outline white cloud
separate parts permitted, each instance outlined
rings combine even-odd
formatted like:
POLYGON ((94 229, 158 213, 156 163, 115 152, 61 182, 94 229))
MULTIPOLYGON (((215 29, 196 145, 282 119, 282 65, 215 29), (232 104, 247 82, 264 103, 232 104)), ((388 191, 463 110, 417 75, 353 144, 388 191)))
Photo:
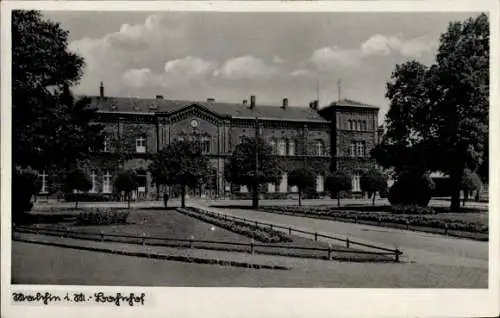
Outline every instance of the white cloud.
POLYGON ((436 45, 435 41, 433 41, 427 38, 423 37, 405 40, 400 37, 392 36, 385 36, 380 34, 376 34, 370 38, 361 45, 361 51, 363 55, 387 55, 393 52, 397 52, 406 57, 420 57, 424 53, 435 49, 436 45))
POLYGON ((170 77, 179 79, 183 78, 188 80, 195 79, 199 79, 205 77, 213 72, 216 68, 216 64, 197 57, 188 56, 181 59, 171 60, 166 63, 164 69, 166 75, 170 77))
POLYGON ((268 65, 261 59, 248 55, 231 59, 225 62, 223 66, 218 70, 214 72, 214 76, 222 76, 226 78, 233 79, 251 79, 267 77, 276 73, 277 73, 277 69, 273 67, 268 65))
POLYGON ((313 71, 306 69, 298 69, 291 72, 290 71, 290 76, 297 77, 307 76, 311 76, 315 73, 313 71))
POLYGON ((321 69, 330 70, 340 65, 345 66, 353 66, 358 64, 360 60, 360 56, 358 50, 341 49, 336 46, 332 48, 330 47, 325 47, 314 51, 310 59, 310 60, 317 68, 321 69))
POLYGON ((149 85, 154 85, 159 81, 159 77, 155 76, 149 68, 143 68, 141 69, 131 69, 124 72, 122 76, 122 80, 124 84, 130 87, 138 88, 143 87, 149 85))
POLYGON ((280 56, 276 55, 273 58, 273 63, 276 64, 280 65, 284 63, 284 61, 280 56))

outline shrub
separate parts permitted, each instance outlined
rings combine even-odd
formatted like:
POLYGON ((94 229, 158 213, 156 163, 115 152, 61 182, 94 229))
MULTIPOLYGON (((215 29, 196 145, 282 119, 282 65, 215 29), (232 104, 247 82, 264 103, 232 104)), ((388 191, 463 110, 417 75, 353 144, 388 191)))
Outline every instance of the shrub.
POLYGON ((76 221, 78 225, 102 225, 119 224, 123 224, 127 223, 127 219, 129 215, 129 211, 125 210, 118 210, 106 208, 95 208, 93 209, 86 209, 77 216, 76 221))
POLYGON ((114 200, 114 196, 110 194, 96 193, 81 193, 77 195, 78 194, 72 193, 68 193, 64 194, 64 200, 68 202, 76 202, 74 201, 78 200, 81 202, 105 202, 114 200))
POLYGON ((435 184, 429 176, 425 174, 413 173, 406 173, 401 175, 390 189, 388 198, 391 205, 417 205, 426 207, 431 199, 432 193, 435 188, 435 184))
POLYGON ((397 214, 435 214, 435 211, 430 207, 426 207, 413 204, 411 205, 394 205, 391 207, 392 213, 397 214))

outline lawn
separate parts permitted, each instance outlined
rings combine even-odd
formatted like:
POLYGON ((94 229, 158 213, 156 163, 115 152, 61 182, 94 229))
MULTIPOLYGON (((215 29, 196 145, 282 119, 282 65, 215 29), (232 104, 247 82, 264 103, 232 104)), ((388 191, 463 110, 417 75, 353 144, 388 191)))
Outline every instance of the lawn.
MULTIPOLYGON (((239 252, 249 252, 252 238, 247 236, 237 234, 233 232, 205 222, 179 212, 173 209, 166 210, 162 209, 137 209, 131 211, 126 224, 102 225, 77 225, 75 221, 67 218, 55 223, 41 223, 36 225, 42 233, 46 230, 68 230, 71 237, 99 240, 102 232, 104 240, 110 240, 131 243, 141 243, 143 232, 147 239, 147 245, 156 245, 175 246, 185 248, 192 246, 196 248, 224 250, 239 252), (173 239, 186 240, 181 242, 171 240, 173 239), (116 235, 121 237, 110 237, 106 235, 116 235), (76 233, 85 233, 75 237, 76 233)), ((328 254, 328 244, 324 242, 319 242, 309 239, 292 235, 290 242, 267 243, 254 241, 254 253, 272 254, 303 257, 326 258, 328 254)), ((394 257, 356 253, 361 250, 348 248, 343 245, 333 245, 330 247, 334 250, 333 257, 340 260, 365 261, 375 260, 380 261, 391 261, 394 257)), ((35 225, 30 225, 31 230, 35 225)))

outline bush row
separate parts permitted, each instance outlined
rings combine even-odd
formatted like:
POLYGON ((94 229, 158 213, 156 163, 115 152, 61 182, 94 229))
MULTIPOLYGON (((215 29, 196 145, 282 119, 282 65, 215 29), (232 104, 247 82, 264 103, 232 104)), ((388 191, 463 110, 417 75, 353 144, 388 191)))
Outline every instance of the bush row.
POLYGON ((68 193, 64 194, 64 200, 68 202, 77 202, 75 201, 84 202, 103 202, 112 201, 116 199, 116 198, 113 194, 93 193, 82 193, 78 194, 74 193, 68 193))
POLYGON ((121 210, 105 208, 94 208, 92 209, 84 209, 76 218, 76 223, 79 225, 99 225, 122 224, 127 223, 127 219, 129 215, 129 210, 121 210))
POLYGON ((420 215, 425 214, 435 214, 435 210, 430 207, 425 207, 413 204, 411 205, 397 205, 391 206, 391 212, 395 214, 416 214, 420 215))
POLYGON ((264 210, 262 211, 280 213, 295 213, 305 215, 312 215, 320 217, 346 219, 354 221, 361 221, 387 223, 434 228, 445 229, 476 233, 488 233, 488 226, 477 222, 472 222, 443 218, 438 218, 421 215, 389 214, 364 212, 343 211, 322 209, 320 208, 302 209, 295 207, 269 207, 261 209, 264 210))
POLYGON ((246 236, 265 243, 291 242, 292 241, 291 237, 284 233, 270 228, 255 226, 241 221, 225 219, 210 215, 205 214, 203 210, 195 208, 190 207, 183 209, 178 209, 178 211, 200 220, 217 226, 238 234, 246 236))

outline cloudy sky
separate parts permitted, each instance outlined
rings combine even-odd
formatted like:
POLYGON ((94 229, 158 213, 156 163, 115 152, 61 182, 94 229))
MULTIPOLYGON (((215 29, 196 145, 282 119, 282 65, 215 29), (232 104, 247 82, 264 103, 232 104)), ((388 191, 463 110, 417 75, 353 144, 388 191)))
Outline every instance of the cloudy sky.
POLYGON ((385 85, 397 63, 413 58, 427 64, 433 62, 440 35, 445 31, 449 22, 477 15, 476 13, 223 13, 214 12, 44 12, 45 16, 61 23, 62 27, 70 31, 70 48, 84 57, 86 61, 85 76, 74 91, 81 94, 98 94, 99 82, 103 80, 107 96, 151 97, 161 93, 165 98, 203 100, 210 97, 221 101, 240 102, 252 94, 257 95, 257 103, 278 105, 283 97, 288 97, 291 106, 305 106, 316 98, 318 81, 320 104, 324 105, 338 98, 337 81, 341 79, 342 97, 380 106, 382 110, 380 121, 389 106, 385 96, 385 85))

